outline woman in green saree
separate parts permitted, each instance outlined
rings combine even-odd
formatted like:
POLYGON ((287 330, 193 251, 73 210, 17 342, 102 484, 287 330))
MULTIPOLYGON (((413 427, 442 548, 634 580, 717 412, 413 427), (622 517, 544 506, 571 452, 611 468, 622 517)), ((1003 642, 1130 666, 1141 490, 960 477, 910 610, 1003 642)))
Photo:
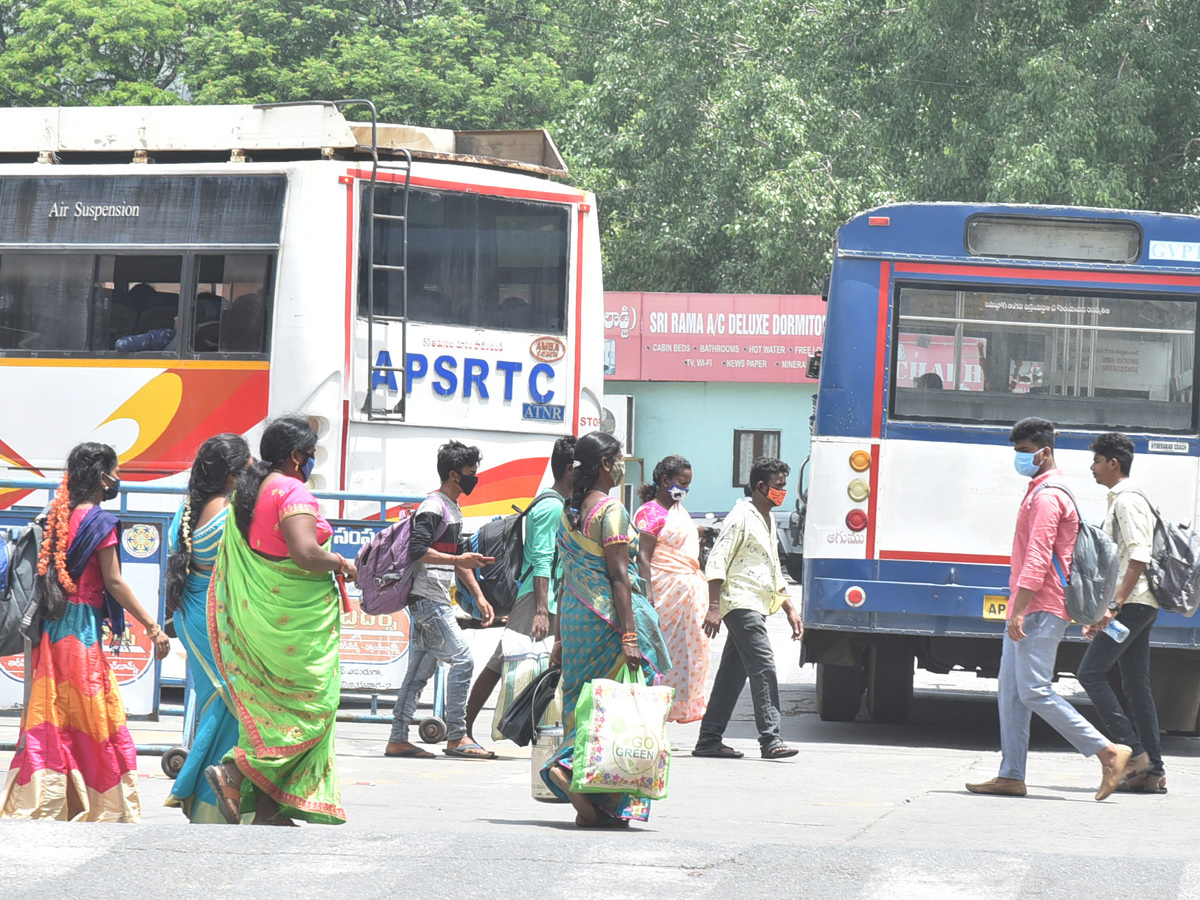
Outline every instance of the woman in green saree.
POLYGON ((312 472, 318 436, 304 418, 292 416, 274 420, 265 429, 260 446, 260 458, 237 482, 233 502, 235 527, 226 529, 211 583, 208 607, 209 631, 218 670, 228 686, 239 723, 238 743, 220 763, 204 770, 225 820, 236 825, 244 812, 254 812, 254 824, 295 825, 294 818, 335 825, 344 822, 334 747, 335 720, 340 696, 340 605, 332 571, 354 579, 354 565, 327 549, 333 532, 305 484, 312 472))
POLYGON ((637 569, 637 535, 623 506, 608 494, 623 478, 624 462, 619 441, 609 435, 593 431, 576 443, 574 494, 564 511, 558 539, 562 564, 557 638, 550 664, 561 664, 565 739, 542 770, 542 778, 555 796, 571 802, 576 812, 576 824, 581 827, 627 827, 631 820, 648 820, 651 801, 621 793, 575 793, 570 790, 575 739, 575 708, 584 684, 598 678, 614 678, 622 667, 647 669, 650 676, 668 671, 671 664, 659 626, 657 614, 646 598, 637 569))

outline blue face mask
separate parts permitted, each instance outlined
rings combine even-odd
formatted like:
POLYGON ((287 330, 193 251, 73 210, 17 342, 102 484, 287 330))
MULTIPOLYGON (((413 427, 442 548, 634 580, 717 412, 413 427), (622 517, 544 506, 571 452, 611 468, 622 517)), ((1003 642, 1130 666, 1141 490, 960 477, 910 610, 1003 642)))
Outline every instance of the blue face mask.
POLYGON ((315 466, 315 456, 309 456, 306 461, 300 469, 300 473, 304 482, 308 482, 310 479, 315 466))
POLYGON ((1015 470, 1021 475, 1027 477, 1033 477, 1037 475, 1040 467, 1039 463, 1035 462, 1035 458, 1040 451, 1031 453, 1019 451, 1015 453, 1014 466, 1015 470))

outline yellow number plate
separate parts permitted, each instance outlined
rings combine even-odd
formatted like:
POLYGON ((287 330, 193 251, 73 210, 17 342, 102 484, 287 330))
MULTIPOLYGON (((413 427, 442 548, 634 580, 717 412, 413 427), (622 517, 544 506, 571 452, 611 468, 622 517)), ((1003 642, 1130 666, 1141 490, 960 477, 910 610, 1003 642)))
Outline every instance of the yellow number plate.
POLYGON ((1006 619, 1009 597, 998 595, 985 595, 983 599, 983 618, 987 619, 1002 620, 1006 619))

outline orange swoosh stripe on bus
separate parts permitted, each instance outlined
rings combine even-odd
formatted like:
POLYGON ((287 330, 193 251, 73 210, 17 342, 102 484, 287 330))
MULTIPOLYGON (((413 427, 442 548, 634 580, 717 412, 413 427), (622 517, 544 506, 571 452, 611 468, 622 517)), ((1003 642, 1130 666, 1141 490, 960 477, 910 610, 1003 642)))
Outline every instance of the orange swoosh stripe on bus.
POLYGON ((190 465, 200 444, 215 434, 226 432, 243 434, 262 421, 267 415, 269 376, 268 370, 249 371, 227 370, 189 370, 181 373, 184 387, 183 399, 178 413, 154 442, 129 462, 131 469, 129 480, 147 480, 182 471, 190 465))
MULTIPOLYGON (((33 467, 25 458, 0 439, 0 462, 22 471, 16 474, 32 478, 41 477, 43 472, 33 467)), ((8 489, 0 488, 0 509, 13 505, 28 496, 32 491, 21 489, 8 489)))
POLYGON ((105 425, 115 421, 127 419, 134 421, 138 427, 138 435, 132 446, 119 456, 119 462, 125 464, 135 459, 161 437, 179 410, 183 395, 183 383, 179 374, 169 371, 160 374, 147 383, 100 424, 105 425))

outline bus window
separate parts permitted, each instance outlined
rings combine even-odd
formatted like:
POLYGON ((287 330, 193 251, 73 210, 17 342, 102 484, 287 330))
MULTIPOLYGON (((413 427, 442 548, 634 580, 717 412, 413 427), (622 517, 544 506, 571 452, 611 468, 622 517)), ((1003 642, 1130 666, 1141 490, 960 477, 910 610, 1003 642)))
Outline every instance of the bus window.
MULTIPOLYGON (((562 206, 464 194, 411 191, 409 196, 408 261, 408 316, 411 321, 557 334, 565 333, 567 286, 568 214, 562 206)), ((397 267, 403 263, 402 225, 392 220, 380 220, 375 227, 375 262, 397 267)), ((378 269, 375 273, 375 315, 402 316, 401 273, 378 269)), ((390 188, 377 188, 376 212, 392 215, 402 214, 403 191, 390 188)), ((364 234, 359 282, 360 314, 366 315, 366 242, 364 234)))
POLYGON ((191 350, 195 353, 265 353, 273 256, 266 254, 228 254, 197 257, 197 284, 191 319, 192 331, 191 350))
MULTIPOLYGON (((119 339, 156 331, 163 332, 174 329, 178 312, 182 256, 97 256, 89 254, 67 254, 61 255, 6 253, 0 256, 0 351, 97 352, 115 351, 119 339)), ((166 350, 172 335, 167 335, 149 349, 166 350)))
POLYGON ((971 423, 1009 423, 1028 415, 1040 415, 1062 425, 1103 428, 1119 423, 1127 430, 1195 431, 1193 397, 1197 300, 1160 297, 967 290, 906 286, 900 288, 892 351, 891 414, 896 419, 927 419, 971 423))

